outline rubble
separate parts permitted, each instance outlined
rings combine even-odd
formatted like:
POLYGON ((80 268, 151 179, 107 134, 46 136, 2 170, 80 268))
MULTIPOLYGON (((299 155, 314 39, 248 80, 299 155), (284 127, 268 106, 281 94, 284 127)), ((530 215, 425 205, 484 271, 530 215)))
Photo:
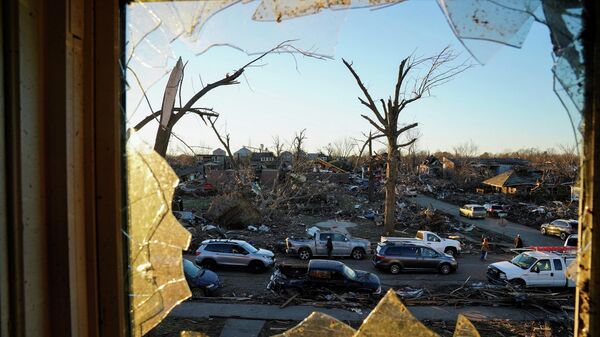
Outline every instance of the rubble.
POLYGON ((261 215, 257 208, 240 193, 233 193, 215 197, 205 215, 206 218, 221 225, 226 228, 235 229, 243 228, 248 225, 253 224, 260 223, 262 219, 261 215))

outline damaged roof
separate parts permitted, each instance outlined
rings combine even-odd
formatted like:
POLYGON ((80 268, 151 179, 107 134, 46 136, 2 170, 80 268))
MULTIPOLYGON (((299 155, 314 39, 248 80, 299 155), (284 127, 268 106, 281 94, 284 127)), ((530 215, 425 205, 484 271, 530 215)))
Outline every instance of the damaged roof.
POLYGON ((540 178, 540 174, 536 172, 525 171, 508 170, 482 182, 485 184, 497 187, 524 186, 522 185, 536 185, 539 178, 540 178))

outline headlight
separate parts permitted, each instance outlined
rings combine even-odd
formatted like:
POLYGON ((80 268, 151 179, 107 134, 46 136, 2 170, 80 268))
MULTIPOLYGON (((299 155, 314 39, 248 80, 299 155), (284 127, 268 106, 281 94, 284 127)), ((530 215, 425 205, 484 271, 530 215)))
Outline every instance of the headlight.
POLYGON ((206 286, 206 288, 211 289, 217 286, 214 284, 210 284, 206 286))
POLYGON ((507 278, 505 273, 499 273, 499 278, 504 280, 508 279, 507 278))
POLYGON ((380 285, 374 293, 375 294, 381 294, 382 290, 382 288, 380 285))

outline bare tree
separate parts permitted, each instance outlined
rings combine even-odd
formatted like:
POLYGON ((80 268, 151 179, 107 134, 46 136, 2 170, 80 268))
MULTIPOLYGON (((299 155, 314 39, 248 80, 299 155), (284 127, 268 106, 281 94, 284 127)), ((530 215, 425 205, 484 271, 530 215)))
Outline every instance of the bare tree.
POLYGON ((307 138, 306 137, 306 129, 304 129, 299 132, 296 133, 293 140, 292 141, 292 149, 294 157, 294 163, 295 167, 300 161, 303 156, 304 151, 303 149, 304 143, 307 138))
POLYGON ((453 147, 454 153, 457 158, 473 158, 477 156, 479 152, 479 148, 478 145, 473 142, 473 140, 469 140, 469 141, 463 143, 455 146, 453 147))
POLYGON ((279 135, 272 137, 273 143, 274 153, 277 158, 279 158, 284 149, 284 145, 282 141, 280 139, 279 135))
POLYGON ((364 84, 349 62, 342 60, 352 74, 367 101, 359 97, 359 101, 371 111, 375 118, 365 115, 361 115, 381 134, 371 139, 385 137, 387 141, 386 178, 385 190, 384 233, 391 233, 395 225, 395 189, 398 173, 398 166, 399 148, 411 145, 416 139, 410 140, 404 143, 398 143, 398 137, 408 130, 416 127, 419 123, 412 123, 402 127, 398 123, 399 115, 408 105, 430 94, 431 90, 447 82, 470 66, 464 63, 456 66, 449 66, 457 59, 457 55, 448 48, 444 48, 440 53, 431 57, 417 59, 413 57, 404 58, 400 64, 393 99, 390 95, 387 101, 380 99, 382 111, 378 108, 364 84), (421 67, 425 68, 424 72, 419 71, 421 67))
MULTIPOLYGON (((223 86, 239 84, 238 78, 243 75, 245 70, 250 67, 255 66, 255 64, 266 56, 273 53, 287 53, 291 54, 296 53, 313 58, 322 59, 324 58, 315 54, 300 50, 292 45, 290 40, 282 42, 276 46, 260 55, 233 72, 232 74, 227 74, 222 79, 208 84, 195 94, 182 106, 173 109, 173 112, 166 123, 159 123, 154 149, 159 154, 164 157, 166 154, 173 128, 180 119, 187 113, 194 113, 200 116, 206 124, 204 117, 218 117, 218 114, 214 113, 211 109, 193 107, 197 102, 201 98, 213 89, 223 86)), ((137 124, 134 128, 137 131, 153 120, 158 120, 162 115, 163 111, 162 109, 152 113, 137 124)), ((179 83, 183 82, 183 72, 179 83)), ((149 102, 146 96, 148 104, 149 102)))
POLYGON ((225 136, 222 136, 220 132, 217 129, 215 125, 215 119, 210 118, 212 117, 207 117, 208 120, 213 131, 217 137, 219 141, 223 146, 231 163, 233 169, 237 172, 238 168, 237 163, 231 151, 230 142, 230 134, 225 132, 225 136))
POLYGON ((348 137, 344 137, 346 138, 341 138, 336 140, 333 144, 329 144, 332 148, 332 153, 333 157, 340 158, 348 158, 354 151, 357 146, 356 142, 352 139, 348 137))

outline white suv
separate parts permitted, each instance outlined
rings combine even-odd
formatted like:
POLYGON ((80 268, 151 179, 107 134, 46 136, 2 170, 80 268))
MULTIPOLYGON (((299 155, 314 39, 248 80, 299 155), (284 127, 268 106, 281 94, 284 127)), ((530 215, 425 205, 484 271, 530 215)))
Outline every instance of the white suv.
POLYGON ((247 242, 242 240, 216 239, 204 240, 196 252, 196 264, 204 267, 208 269, 212 269, 219 265, 247 267, 254 272, 260 272, 274 265, 274 253, 265 249, 258 249, 247 242))

